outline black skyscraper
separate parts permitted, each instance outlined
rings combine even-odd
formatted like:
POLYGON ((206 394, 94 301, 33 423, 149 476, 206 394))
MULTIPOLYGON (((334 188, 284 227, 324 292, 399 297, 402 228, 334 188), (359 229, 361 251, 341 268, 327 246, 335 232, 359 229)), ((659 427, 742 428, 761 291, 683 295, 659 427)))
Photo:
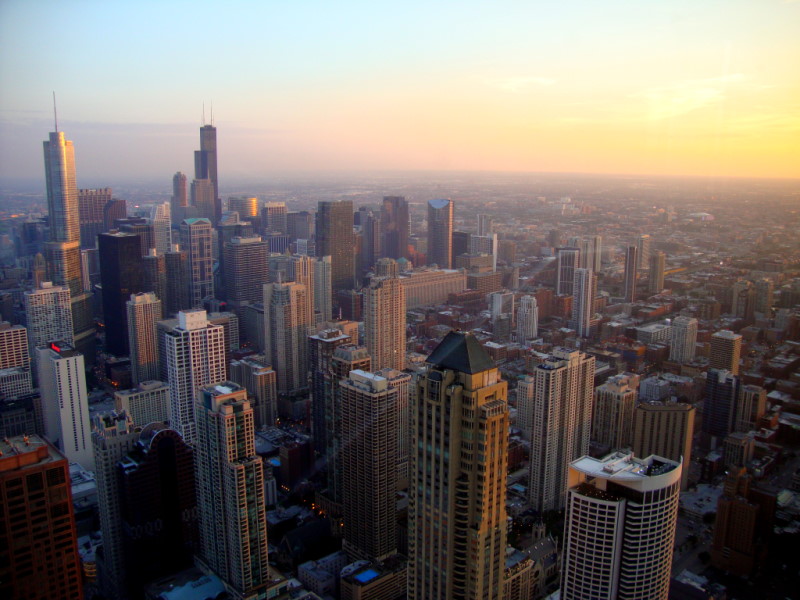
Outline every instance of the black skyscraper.
POLYGON ((408 204, 404 197, 387 196, 383 198, 383 204, 381 216, 381 224, 383 236, 383 256, 394 259, 409 258, 408 248, 409 226, 409 209, 408 204))
POLYGON ((142 292, 144 283, 140 236, 132 233, 106 233, 98 236, 98 242, 104 319, 106 336, 105 348, 107 352, 117 356, 128 355, 127 313, 126 304, 132 294, 142 292))
POLYGON ((355 238, 353 230, 353 223, 354 217, 352 200, 343 201, 320 201, 316 217, 316 253, 318 257, 331 256, 332 286, 333 291, 352 289, 354 285, 355 265, 355 238))

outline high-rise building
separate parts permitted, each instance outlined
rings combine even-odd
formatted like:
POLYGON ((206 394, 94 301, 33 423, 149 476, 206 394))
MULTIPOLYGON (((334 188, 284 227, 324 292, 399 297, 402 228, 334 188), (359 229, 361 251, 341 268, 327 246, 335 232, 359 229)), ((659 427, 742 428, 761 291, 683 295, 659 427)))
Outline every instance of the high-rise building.
POLYGON ((398 390, 389 386, 387 378, 365 371, 355 370, 350 373, 348 378, 338 383, 342 433, 341 464, 343 478, 344 530, 343 548, 352 559, 381 560, 397 552, 396 512, 398 428, 399 424, 398 390))
POLYGON ((43 438, 33 434, 6 437, 0 441, 0 549, 0 596, 11 599, 46 600, 57 598, 76 600, 83 597, 82 577, 70 480, 68 459, 43 438))
POLYGON ((225 244, 223 251, 223 270, 224 274, 223 288, 226 298, 234 307, 238 307, 247 302, 260 302, 263 297, 263 286, 268 280, 268 259, 269 253, 268 244, 257 237, 235 237, 225 244))
POLYGON ((56 131, 49 134, 49 140, 43 143, 48 207, 49 241, 44 245, 48 279, 57 285, 64 285, 69 288, 73 320, 73 340, 78 347, 93 354, 94 324, 92 316, 90 295, 84 292, 85 286, 83 282, 80 247, 80 221, 79 198, 76 182, 74 148, 71 141, 66 140, 63 132, 56 131))
POLYGON ((294 212, 287 212, 286 217, 286 231, 293 243, 299 240, 311 240, 314 236, 314 219, 312 213, 308 211, 298 211, 294 212))
POLYGON ((191 204, 194 208, 196 217, 207 219, 214 224, 219 221, 216 214, 216 199, 214 195, 214 186, 212 181, 208 179, 195 179, 191 181, 190 192, 191 204))
POLYGON ((154 205, 151 209, 150 218, 153 228, 154 246, 157 255, 162 255, 171 250, 172 242, 171 217, 171 207, 169 203, 162 203, 154 205))
POLYGON ((647 270, 649 267, 651 238, 647 233, 639 236, 637 243, 637 270, 647 270))
POLYGON ((307 299, 306 305, 307 315, 307 322, 312 326, 315 322, 315 269, 318 261, 309 256, 296 254, 290 257, 287 266, 287 275, 289 280, 304 285, 306 289, 307 299))
POLYGON ((450 332, 428 358, 429 370, 419 378, 411 412, 412 444, 409 493, 409 536, 408 596, 409 600, 464 598, 502 598, 506 542, 506 485, 508 430, 507 384, 480 343, 470 334, 450 332))
POLYGON ((710 347, 709 368, 727 370, 733 375, 739 375, 739 363, 741 352, 742 336, 731 331, 727 330, 721 330, 711 336, 710 347))
POLYGON ((651 294, 656 294, 661 292, 664 287, 665 261, 665 254, 659 250, 650 255, 649 266, 649 275, 648 292, 651 294))
POLYGON ((314 302, 315 320, 326 322, 332 320, 332 265, 330 256, 317 257, 314 269, 314 302))
POLYGON ((184 219, 180 226, 181 249, 187 252, 190 298, 192 308, 202 306, 203 299, 214 294, 213 258, 212 253, 212 226, 210 220, 202 218, 184 219))
POLYGON ((636 295, 637 272, 638 258, 638 253, 637 246, 627 246, 625 251, 624 274, 622 291, 622 295, 625 302, 631 303, 635 301, 636 295))
MULTIPOLYGON (((24 292, 24 303, 28 333, 29 355, 35 359, 36 355, 35 349, 52 341, 66 341, 69 345, 73 343, 72 309, 69 290, 66 286, 55 286, 50 282, 43 282, 40 289, 24 292)), ((37 366, 34 359, 34 372, 37 366)))
POLYGON ((406 346, 406 327, 405 290, 397 277, 374 277, 364 291, 364 316, 366 345, 372 357, 373 369, 390 368, 400 370, 405 369, 406 346))
POLYGON ((740 389, 740 395, 737 409, 735 430, 744 433, 758 429, 760 420, 764 415, 766 411, 766 390, 760 386, 754 385, 742 385, 740 389))
POLYGON ((103 314, 106 334, 105 348, 107 352, 117 356, 127 356, 129 351, 126 302, 130 299, 131 295, 143 292, 143 282, 142 259, 140 251, 140 237, 134 234, 118 232, 101 234, 98 238, 98 246, 100 258, 103 307, 103 314))
POLYGON ((226 352, 223 326, 210 324, 205 310, 198 310, 180 311, 176 320, 162 321, 159 325, 159 344, 170 390, 170 406, 171 424, 190 445, 196 440, 193 404, 198 390, 203 386, 226 380, 226 352))
POLYGON ((774 303, 773 292, 774 294, 774 284, 772 280, 764 278, 755 281, 755 293, 754 312, 767 317, 771 316, 771 310, 774 303))
POLYGON ((150 380, 141 382, 132 389, 116 391, 114 395, 116 412, 120 413, 125 412, 132 420, 135 425, 142 427, 154 422, 166 422, 170 420, 169 412, 170 404, 170 398, 169 387, 165 382, 157 380, 150 380))
POLYGON ((532 420, 529 496, 533 508, 538 511, 559 510, 565 506, 567 471, 568 465, 574 460, 588 453, 591 430, 591 421, 594 384, 595 358, 582 352, 557 347, 550 356, 531 371, 534 381, 534 392, 532 420))
POLYGON ((397 437, 398 441, 397 452, 398 489, 406 489, 408 484, 410 448, 411 444, 410 415, 410 398, 412 382, 412 378, 409 373, 389 368, 376 370, 374 374, 387 379, 389 388, 397 390, 398 430, 397 437))
POLYGON ((334 408, 336 403, 336 392, 340 378, 334 375, 332 363, 335 349, 340 346, 351 343, 350 336, 338 329, 333 328, 320 331, 308 336, 309 352, 309 364, 311 391, 312 430, 315 450, 322 455, 326 455, 328 445, 327 432, 332 429, 330 422, 333 417, 334 408))
POLYGON ((487 236, 492 234, 492 230, 493 222, 491 216, 487 214, 477 214, 477 236, 487 236))
POLYGON ((357 238, 358 251, 357 256, 356 272, 359 279, 363 278, 373 267, 382 254, 382 242, 380 218, 380 213, 366 206, 361 206, 355 215, 358 220, 359 228, 357 238))
POLYGON ((351 200, 320 201, 316 215, 316 253, 318 257, 331 256, 332 286, 333 291, 353 289, 354 285, 355 265, 355 238, 353 230, 353 204, 351 200))
MULTIPOLYGON (((681 363, 685 363, 691 361, 695 355, 698 326, 698 321, 694 318, 683 316, 679 316, 672 320, 670 351, 670 360, 681 363)), ((653 274, 653 270, 651 267, 651 278, 653 274)))
POLYGON ((556 291, 557 295, 573 295, 573 290, 575 271, 580 265, 580 250, 575 247, 566 247, 557 249, 556 280, 556 291))
POLYGON ((274 233, 278 233, 282 234, 287 233, 287 219, 288 211, 285 202, 266 202, 261 212, 262 218, 262 229, 265 234, 274 233))
POLYGON ((0 321, 0 398, 8 398, 31 392, 32 386, 27 331, 25 327, 18 325, 13 325, 5 321, 0 321), (6 378, 2 375, 12 369, 18 372, 18 376, 6 378))
POLYGON ((521 298, 517 314, 517 342, 522 344, 538 338, 538 307, 536 299, 533 296, 527 295, 521 298))
POLYGON ((97 236, 105 231, 104 207, 112 199, 112 192, 111 188, 103 188, 99 189, 78 189, 80 233, 81 248, 86 249, 95 248, 97 244, 97 236))
POLYGON ((427 205, 428 235, 427 261, 429 265, 435 264, 444 269, 450 269, 453 265, 453 245, 452 241, 453 229, 453 218, 454 208, 453 201, 449 199, 437 199, 428 201, 427 205))
POLYGON ((618 452, 599 460, 586 456, 570 463, 561 589, 561 597, 565 600, 644 598, 651 600, 666 600, 669 592, 674 540, 676 531, 681 470, 681 463, 654 456, 640 459, 628 454, 618 452))
POLYGON ((221 382, 202 388, 195 404, 195 418, 197 425, 197 443, 195 451, 195 465, 200 537, 197 558, 224 581, 231 596, 240 599, 262 597, 270 581, 268 559, 264 476, 262 460, 255 452, 255 434, 253 410, 247 399, 247 390, 232 382, 221 382))
POLYGON ((143 282, 142 286, 144 291, 155 293, 156 297, 166 304, 167 298, 166 254, 157 254, 156 249, 151 249, 149 253, 142 257, 142 276, 143 282))
POLYGON ((52 342, 47 346, 37 348, 40 389, 44 414, 44 434, 47 439, 56 445, 71 462, 78 462, 88 470, 94 470, 94 458, 92 452, 88 397, 85 372, 84 357, 70 345, 57 342, 52 342))
POLYGON ((156 323, 163 319, 162 308, 162 303, 153 292, 131 294, 130 299, 126 304, 127 312, 127 328, 129 340, 132 382, 136 384, 146 381, 157 380, 160 372, 156 323))
POLYGON ((595 388, 592 424, 592 440, 611 450, 619 450, 629 447, 633 440, 633 418, 637 397, 638 376, 625 373, 612 376, 603 384, 595 388))
POLYGON ((394 196, 383 197, 383 202, 380 220, 382 235, 382 256, 395 259, 409 258, 408 247, 409 229, 410 225, 408 204, 404 197, 394 196))
POLYGON ((307 335, 311 324, 308 319, 308 295, 306 286, 294 282, 282 284, 278 283, 264 285, 264 306, 269 315, 265 320, 267 331, 265 335, 269 348, 272 365, 276 372, 278 393, 290 394, 308 387, 307 377, 308 361, 307 335))
POLYGON ((596 278, 594 273, 591 269, 581 268, 574 269, 573 292, 572 318, 570 324, 579 337, 587 338, 591 336, 592 330, 594 311, 594 300, 596 296, 596 278))
POLYGON ((97 485, 98 505, 103 544, 98 560, 98 584, 105 596, 116 598, 127 598, 126 579, 126 563, 123 545, 123 525, 120 515, 120 499, 118 476, 118 463, 126 453, 132 449, 139 436, 140 429, 134 427, 134 423, 126 413, 95 414, 92 418, 92 442, 96 467, 95 472, 97 485))
POLYGON ((654 454, 686 465, 681 477, 681 489, 688 489, 692 449, 692 442, 694 431, 695 407, 686 403, 653 401, 651 402, 640 402, 635 409, 633 419, 633 451, 635 456, 647 456, 654 454))
POLYGON ((193 556, 198 544, 198 521, 193 449, 187 445, 178 433, 163 423, 154 422, 142 429, 134 446, 117 464, 120 501, 119 508, 128 590, 132 597, 142 597, 144 585, 158 578, 174 574, 193 565, 193 556))
POLYGON ((104 231, 109 231, 116 228, 115 223, 118 220, 127 218, 127 203, 125 199, 113 198, 107 202, 103 209, 104 213, 104 231))
POLYGON ((165 283, 164 314, 172 317, 182 310, 188 310, 193 307, 190 295, 190 272, 188 251, 179 249, 178 245, 174 244, 171 251, 164 255, 165 277, 165 283))
POLYGON ((244 221, 253 221, 258 220, 259 215, 258 202, 258 198, 254 197, 243 196, 239 197, 229 197, 228 202, 228 211, 233 211, 238 213, 240 219, 244 221))
POLYGON ((212 119, 212 124, 204 124, 200 129, 200 150, 194 152, 195 166, 195 180, 209 180, 213 188, 213 197, 216 201, 219 197, 218 175, 217 168, 217 150, 216 127, 213 126, 213 116, 212 119))
POLYGON ((275 424, 277 417, 277 387, 276 374, 265 355, 261 354, 248 356, 230 363, 230 380, 240 385, 248 391, 248 398, 253 409, 256 428, 270 427, 275 424))
POLYGON ((737 417, 737 403, 740 393, 740 379, 725 369, 708 369, 704 398, 704 406, 702 424, 703 433, 714 438, 721 443, 727 435, 734 431, 737 417))
POLYGON ((173 176, 173 193, 171 199, 171 209, 172 223, 177 225, 185 218, 184 209, 188 206, 187 183, 187 178, 185 174, 178 172, 173 176))

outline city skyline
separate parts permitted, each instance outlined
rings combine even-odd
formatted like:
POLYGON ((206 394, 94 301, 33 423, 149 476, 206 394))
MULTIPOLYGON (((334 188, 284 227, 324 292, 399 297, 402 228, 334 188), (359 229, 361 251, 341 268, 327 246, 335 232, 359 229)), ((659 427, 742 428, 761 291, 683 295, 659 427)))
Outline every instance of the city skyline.
POLYGON ((207 27, 207 9, 173 2, 152 9, 129 3, 111 5, 88 3, 81 11, 51 3, 6 2, 0 11, 3 40, 16 51, 0 66, 0 178, 39 177, 36 140, 53 126, 51 92, 57 91, 61 128, 77 143, 81 186, 121 177, 165 178, 178 170, 192 174, 197 125, 213 123, 219 127, 220 168, 227 180, 279 171, 432 170, 614 173, 765 177, 797 177, 797 68, 798 44, 793 27, 800 3, 773 1, 698 5, 681 1, 653 7, 624 1, 603 7, 580 1, 563 6, 528 5, 499 10, 471 4, 431 8, 411 3, 396 11, 373 9, 367 14, 355 4, 311 7, 262 6, 244 2, 214 13, 215 46, 210 49, 196 33, 207 27), (70 44, 62 45, 57 62, 38 41, 40 23, 48 22, 70 31, 70 44), (194 62, 204 55, 208 76, 195 77, 194 62), (101 57, 96 44, 109 41, 101 57))

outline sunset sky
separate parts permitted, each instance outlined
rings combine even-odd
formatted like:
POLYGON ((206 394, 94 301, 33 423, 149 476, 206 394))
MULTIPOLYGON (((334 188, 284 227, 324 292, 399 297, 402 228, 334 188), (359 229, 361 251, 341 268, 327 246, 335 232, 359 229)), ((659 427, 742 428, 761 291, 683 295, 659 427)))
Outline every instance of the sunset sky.
POLYGON ((97 185, 105 179, 169 179, 176 170, 192 173, 192 151, 197 148, 204 101, 208 121, 211 101, 218 130, 220 179, 293 171, 440 169, 777 177, 800 177, 800 0, 676 0, 524 2, 339 2, 284 1, 207 3, 156 1, 3 0, 0 4, 0 178, 43 176, 42 142, 53 128, 52 91, 56 90, 60 127, 75 144, 79 185, 97 185))

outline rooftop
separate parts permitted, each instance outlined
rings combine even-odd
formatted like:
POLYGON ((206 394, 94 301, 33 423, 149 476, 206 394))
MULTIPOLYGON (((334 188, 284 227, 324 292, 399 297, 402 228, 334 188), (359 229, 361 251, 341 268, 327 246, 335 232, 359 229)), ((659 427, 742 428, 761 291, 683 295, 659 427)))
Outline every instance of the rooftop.
POLYGON ((428 358, 427 362, 440 368, 449 369, 469 374, 473 374, 495 368, 495 364, 486 351, 473 335, 463 332, 451 331, 445 337, 440 344, 436 347, 428 358))

